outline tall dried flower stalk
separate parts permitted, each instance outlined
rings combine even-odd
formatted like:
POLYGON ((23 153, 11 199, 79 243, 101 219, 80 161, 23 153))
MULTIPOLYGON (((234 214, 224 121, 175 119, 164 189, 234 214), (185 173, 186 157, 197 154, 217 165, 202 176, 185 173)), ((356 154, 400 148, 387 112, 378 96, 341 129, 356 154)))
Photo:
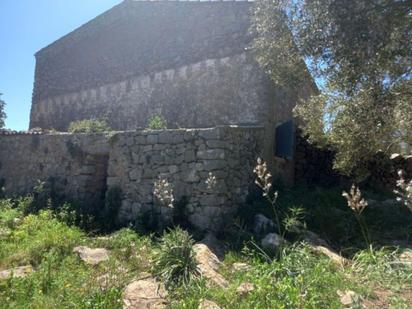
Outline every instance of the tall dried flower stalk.
POLYGON ((371 242, 368 230, 366 223, 363 218, 362 214, 365 209, 368 205, 367 201, 363 198, 360 189, 353 183, 349 193, 343 191, 342 195, 346 198, 348 206, 353 212, 361 228, 361 232, 368 247, 370 247, 371 242))
POLYGON ((256 185, 258 185, 262 190, 262 194, 270 203, 272 207, 276 221, 278 232, 281 236, 281 229, 278 210, 276 204, 278 196, 278 192, 276 191, 273 192, 272 181, 272 174, 268 171, 266 162, 265 162, 260 158, 257 159, 257 164, 253 171, 257 177, 255 181, 256 185))
POLYGON ((402 202, 411 212, 412 210, 412 178, 409 182, 405 180, 405 173, 403 170, 399 170, 398 173, 399 178, 397 181, 396 185, 398 189, 395 189, 394 192, 397 196, 397 201, 402 202))

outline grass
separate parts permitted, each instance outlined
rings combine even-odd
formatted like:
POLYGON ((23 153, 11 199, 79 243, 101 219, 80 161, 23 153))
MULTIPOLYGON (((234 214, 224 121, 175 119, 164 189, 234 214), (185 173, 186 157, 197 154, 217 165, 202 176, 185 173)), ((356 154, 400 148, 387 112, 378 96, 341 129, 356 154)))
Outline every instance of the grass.
MULTIPOLYGON (((248 224, 247 220, 243 220, 245 237, 237 235, 239 246, 228 246, 233 249, 225 254, 220 273, 230 282, 227 289, 216 287, 197 275, 191 248, 193 241, 189 233, 177 227, 159 238, 152 235, 143 235, 129 228, 119 230, 111 234, 91 235, 68 222, 61 214, 48 210, 42 210, 35 214, 25 214, 30 199, 0 200, 0 270, 31 264, 35 271, 24 278, 14 278, 0 281, 0 308, 122 308, 122 294, 126 285, 142 272, 152 271, 159 279, 168 283, 170 308, 198 308, 201 299, 212 300, 224 308, 342 308, 337 291, 353 290, 372 307, 407 308, 412 300, 412 266, 396 263, 403 248, 388 245, 395 239, 410 243, 411 219, 410 214, 400 209, 371 208, 365 210, 365 217, 373 238, 374 245, 371 250, 364 247, 356 222, 341 196, 341 189, 328 190, 299 188, 293 191, 280 192, 279 205, 285 219, 289 208, 302 208, 305 216, 300 218, 310 230, 317 232, 348 255, 352 262, 348 266, 340 267, 327 258, 313 253, 308 246, 300 242, 298 237, 283 249, 282 259, 267 259, 249 243, 251 235, 246 232, 248 224), (85 265, 73 251, 73 247, 77 246, 102 247, 110 250, 110 259, 96 266, 85 265), (240 296, 236 290, 244 282, 252 283, 255 289, 248 294, 240 296), (232 265, 237 262, 247 263, 251 267, 244 271, 234 271, 232 265)), ((257 202, 250 211, 265 213, 265 205, 257 202)))

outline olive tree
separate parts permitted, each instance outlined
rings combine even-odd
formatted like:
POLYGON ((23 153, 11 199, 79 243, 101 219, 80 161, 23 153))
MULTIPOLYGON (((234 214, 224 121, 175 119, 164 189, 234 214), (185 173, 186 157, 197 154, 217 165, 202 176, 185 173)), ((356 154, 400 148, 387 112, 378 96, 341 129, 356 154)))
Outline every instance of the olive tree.
POLYGON ((305 61, 311 73, 319 82, 321 91, 299 105, 295 110, 297 116, 303 120, 303 128, 311 141, 319 145, 327 144, 336 150, 335 167, 343 173, 361 177, 365 175, 365 163, 378 151, 390 152, 397 151, 400 144, 412 145, 412 86, 411 82, 412 52, 411 44, 412 22, 412 11, 409 1, 377 0, 344 1, 338 0, 258 0, 255 8, 253 30, 255 37, 253 47, 258 61, 277 85, 293 83, 298 86, 304 81, 302 70, 296 69, 305 61))

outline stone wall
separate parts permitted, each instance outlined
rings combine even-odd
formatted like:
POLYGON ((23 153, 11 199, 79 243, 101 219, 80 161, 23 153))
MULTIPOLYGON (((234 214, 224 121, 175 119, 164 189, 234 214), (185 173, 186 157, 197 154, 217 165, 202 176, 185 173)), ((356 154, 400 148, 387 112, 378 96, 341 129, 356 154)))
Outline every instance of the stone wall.
POLYGON ((109 137, 103 134, 38 134, 0 135, 0 180, 4 181, 6 195, 31 193, 38 180, 55 182, 60 191, 70 199, 102 204, 105 193, 108 188, 119 187, 123 194, 122 205, 119 215, 122 222, 133 221, 153 207, 157 207, 165 219, 170 218, 170 209, 154 204, 153 191, 154 182, 161 177, 167 179, 173 187, 176 202, 187 199, 186 210, 189 221, 195 226, 201 229, 217 229, 223 221, 236 210, 236 206, 245 201, 249 186, 253 181, 253 168, 256 158, 261 155, 264 129, 259 127, 246 127, 227 126, 208 129, 185 129, 154 131, 150 130, 143 130, 112 133, 109 137), (216 184, 209 189, 205 182, 210 172, 216 179, 216 184))
POLYGON ((216 125, 243 124, 259 124, 273 120, 274 111, 269 108, 277 102, 277 114, 290 114, 295 103, 287 104, 286 99, 274 90, 267 77, 250 55, 244 53, 224 58, 210 59, 177 68, 146 75, 141 75, 119 82, 48 98, 37 102, 32 106, 30 127, 52 128, 66 131, 71 121, 94 118, 107 118, 111 127, 118 130, 128 130, 147 127, 150 118, 154 115, 160 114, 165 118, 169 128, 188 128, 211 127, 216 125))
POLYGON ((155 211, 161 213, 166 220, 170 217, 171 211, 154 200, 153 192, 154 182, 160 178, 168 181, 173 188, 176 202, 187 199, 186 209, 190 223, 201 229, 218 229, 224 219, 231 215, 236 210, 236 206, 245 201, 249 186, 253 181, 253 168, 256 158, 260 155, 263 132, 263 128, 219 127, 211 129, 201 129, 154 131, 140 131, 117 135, 114 140, 110 155, 108 178, 108 187, 119 186, 125 194, 120 215, 123 221, 134 220, 139 216, 155 207, 155 211), (216 179, 216 184, 209 189, 206 182, 211 173, 216 179))
POLYGON ((60 192, 68 197, 89 202, 98 202, 102 200, 106 187, 106 181, 109 147, 105 135, 79 135, 63 134, 49 135, 23 134, 21 135, 0 135, 0 178, 4 184, 6 194, 24 194, 31 193, 39 181, 53 181, 60 192))

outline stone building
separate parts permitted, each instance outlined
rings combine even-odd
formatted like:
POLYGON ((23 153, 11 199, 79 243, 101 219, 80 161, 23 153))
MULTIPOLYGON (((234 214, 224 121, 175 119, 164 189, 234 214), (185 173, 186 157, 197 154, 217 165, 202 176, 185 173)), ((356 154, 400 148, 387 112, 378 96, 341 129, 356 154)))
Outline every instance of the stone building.
POLYGON ((309 77, 307 86, 299 89, 277 89, 258 65, 248 48, 253 38, 250 29, 254 2, 241 1, 142 1, 127 0, 36 53, 36 69, 30 123, 30 128, 66 130, 72 121, 95 118, 106 118, 113 129, 124 132, 106 135, 54 133, 38 130, 14 135, 0 134, 0 187, 4 186, 6 195, 29 193, 39 180, 60 184, 61 192, 73 199, 101 204, 109 189, 119 187, 123 193, 118 216, 124 220, 135 220, 154 205, 153 186, 161 175, 173 184, 176 200, 187 200, 187 215, 191 223, 202 229, 217 229, 231 218, 239 205, 244 202, 254 178, 253 171, 257 156, 261 156, 288 181, 293 180, 294 168, 293 158, 294 134, 292 111, 297 102, 285 94, 292 93, 303 98, 313 90, 313 82, 309 77), (166 120, 169 130, 158 131, 137 129, 147 127, 150 117, 160 115, 166 120), (218 184, 214 189, 207 188, 206 181, 212 173, 218 184))
MULTIPOLYGON (((250 31, 253 2, 243 1, 142 1, 126 0, 113 8, 36 53, 36 67, 30 127, 50 128, 65 130, 73 120, 107 117, 113 129, 124 130, 146 127, 151 116, 159 114, 165 118, 169 128, 197 128, 233 124, 250 125, 271 123, 278 124, 291 118, 291 111, 296 102, 287 98, 281 89, 275 89, 247 50, 253 37, 250 31)), ((303 94, 309 90, 299 89, 303 94)))

